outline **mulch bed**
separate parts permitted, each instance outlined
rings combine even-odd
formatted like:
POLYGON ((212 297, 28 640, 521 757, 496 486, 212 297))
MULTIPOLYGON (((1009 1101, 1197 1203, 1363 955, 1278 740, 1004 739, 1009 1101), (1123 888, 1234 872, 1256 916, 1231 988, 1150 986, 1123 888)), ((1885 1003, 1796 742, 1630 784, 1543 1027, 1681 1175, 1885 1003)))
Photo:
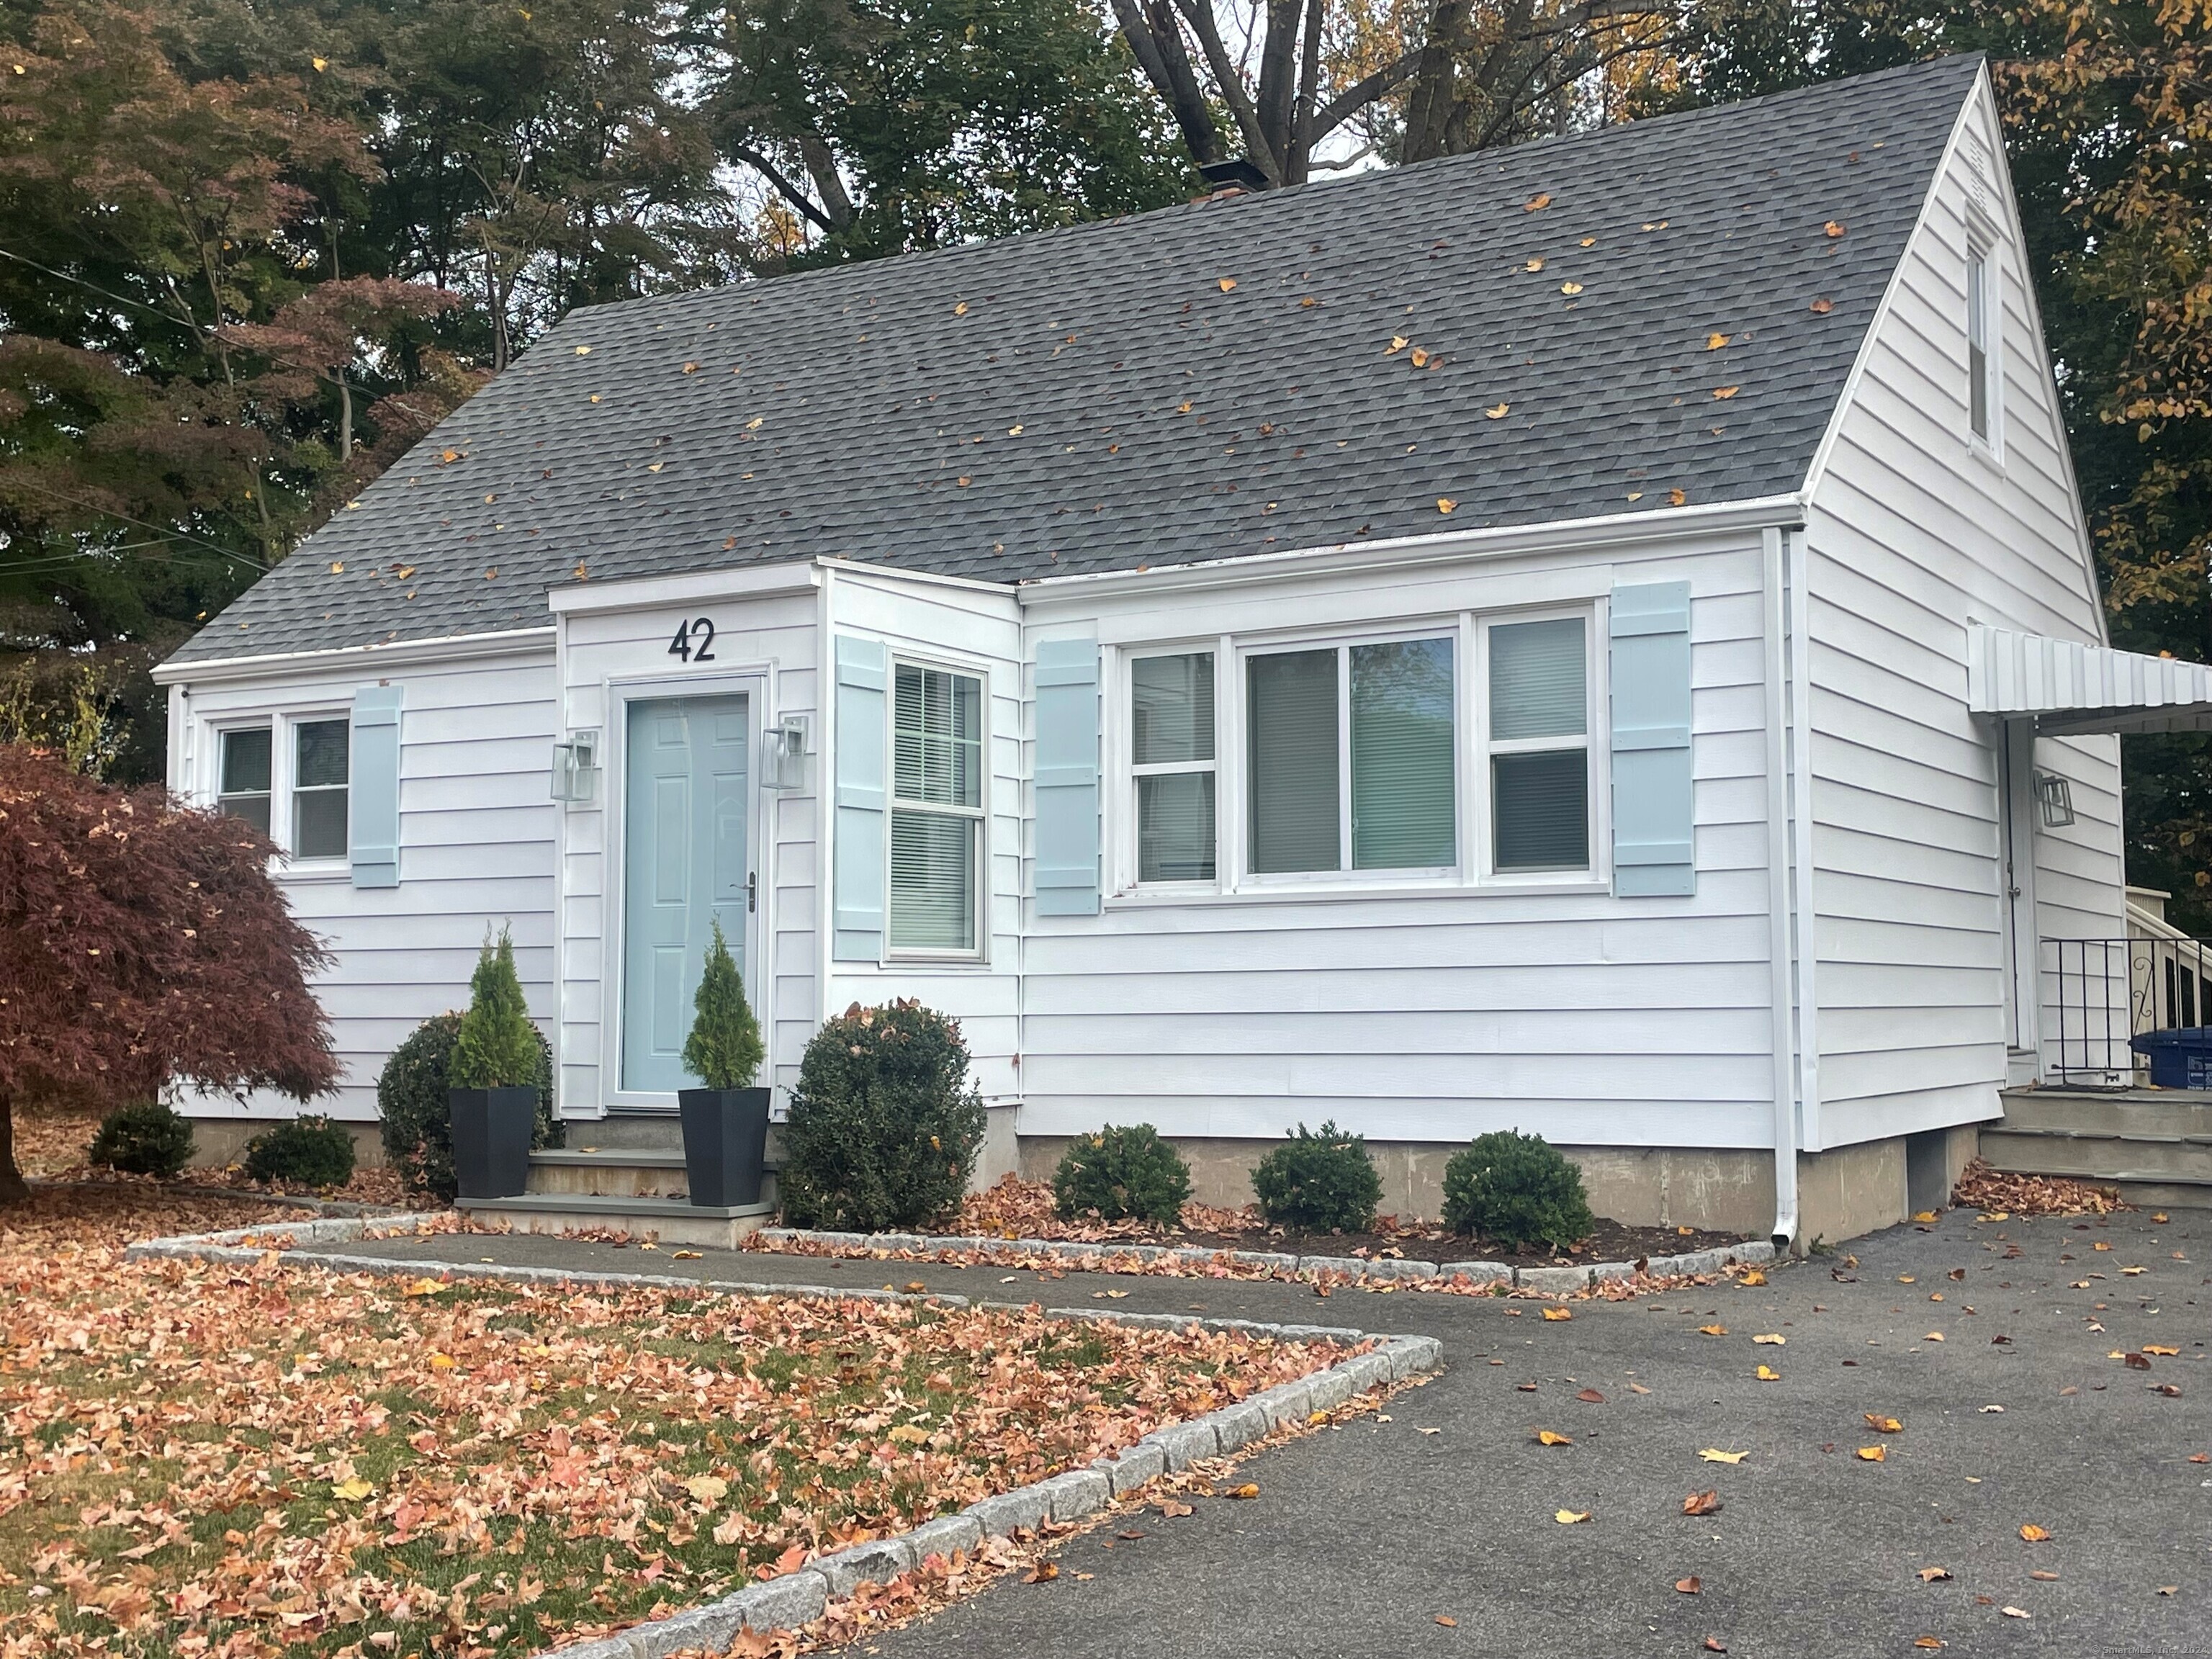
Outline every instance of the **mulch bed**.
POLYGON ((1629 1261, 1741 1244, 1738 1235, 1673 1227, 1632 1227, 1601 1219, 1594 1231, 1571 1250, 1554 1250, 1541 1244, 1517 1251, 1498 1243, 1432 1230, 1395 1230, 1360 1234, 1261 1231, 1222 1233, 1182 1230, 1163 1233, 1157 1242, 1208 1248, 1273 1251, 1298 1255, 1414 1260, 1439 1263, 1480 1261, 1521 1267, 1586 1265, 1595 1262, 1629 1261))

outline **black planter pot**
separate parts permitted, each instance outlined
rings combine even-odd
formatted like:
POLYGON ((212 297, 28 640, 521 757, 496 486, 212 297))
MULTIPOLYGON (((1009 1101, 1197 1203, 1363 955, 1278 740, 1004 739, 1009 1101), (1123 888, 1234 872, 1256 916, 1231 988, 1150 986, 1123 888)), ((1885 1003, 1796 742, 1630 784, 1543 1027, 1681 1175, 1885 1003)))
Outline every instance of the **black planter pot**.
POLYGON ((758 1087, 738 1090, 684 1089, 678 1091, 690 1203, 718 1207, 751 1205, 760 1200, 770 1096, 769 1088, 758 1087))
POLYGON ((453 1160, 459 1194, 464 1200, 521 1196, 526 1190, 528 1162, 535 1124, 538 1090, 532 1085, 487 1089, 451 1089, 448 1092, 453 1160))

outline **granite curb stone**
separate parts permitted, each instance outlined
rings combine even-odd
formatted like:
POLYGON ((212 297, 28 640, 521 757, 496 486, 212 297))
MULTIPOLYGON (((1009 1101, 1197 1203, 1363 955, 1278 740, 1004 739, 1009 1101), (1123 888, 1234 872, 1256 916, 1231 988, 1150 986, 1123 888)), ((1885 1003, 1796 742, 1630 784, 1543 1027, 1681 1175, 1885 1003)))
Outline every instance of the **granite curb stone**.
MULTIPOLYGON (((1559 1294, 1633 1277, 1639 1270, 1636 1261, 1516 1268, 1503 1263, 1474 1260, 1439 1264, 1410 1258, 1308 1255, 1221 1248, 1158 1246, 1115 1241, 1073 1241, 902 1234, 860 1234, 765 1227, 753 1237, 771 1243, 814 1243, 834 1249, 921 1253, 992 1251, 1075 1267, 1122 1257, 1144 1264, 1170 1258, 1200 1267, 1224 1263, 1306 1279, 1326 1273, 1356 1281, 1448 1280, 1462 1274, 1475 1284, 1503 1283, 1541 1293, 1559 1294)), ((1673 1256, 1644 1258, 1641 1271, 1658 1277, 1715 1273, 1731 1264, 1759 1264, 1775 1259, 1771 1242, 1756 1240, 1673 1256)))
MULTIPOLYGON (((1251 1443, 1274 1428, 1441 1364, 1443 1345, 1431 1336, 1371 1335, 1344 1328, 1071 1309, 1048 1310, 1050 1317, 1248 1332, 1284 1341, 1376 1342, 1376 1346, 1304 1378, 1278 1385, 1196 1419, 1158 1429, 1116 1455, 986 1499, 905 1534, 848 1548, 717 1601, 593 1641, 558 1650, 559 1659, 659 1659, 684 1649, 726 1650, 740 1631, 804 1626, 862 1582, 887 1582, 932 1554, 975 1547, 982 1539, 1087 1517, 1158 1475, 1251 1443)), ((750 1284, 659 1275, 332 1254, 295 1258, 327 1269, 605 1287, 648 1286, 750 1295, 904 1301, 959 1307, 998 1305, 959 1297, 858 1291, 838 1286, 750 1284)), ((266 1250, 237 1242, 276 1231, 311 1243, 360 1238, 373 1223, 401 1235, 428 1217, 339 1218, 279 1228, 244 1228, 134 1243, 125 1257, 258 1262, 266 1250)))

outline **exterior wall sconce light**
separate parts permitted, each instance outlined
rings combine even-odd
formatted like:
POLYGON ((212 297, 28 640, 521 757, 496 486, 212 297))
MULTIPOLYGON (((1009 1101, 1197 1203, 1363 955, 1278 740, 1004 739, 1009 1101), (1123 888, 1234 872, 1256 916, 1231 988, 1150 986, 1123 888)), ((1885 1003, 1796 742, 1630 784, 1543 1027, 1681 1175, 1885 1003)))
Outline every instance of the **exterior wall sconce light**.
POLYGON ((809 716, 792 714, 763 732, 763 767, 761 781, 763 787, 781 791, 795 790, 805 787, 805 757, 809 751, 809 716))
POLYGON ((572 732, 567 741, 554 744, 550 794, 553 800, 572 804, 587 803, 594 799, 600 770, 599 754, 599 732, 592 729, 572 732))
POLYGON ((2048 828, 2067 827, 2075 823, 2075 812, 2071 799, 2069 781, 2063 776, 2038 772, 2034 776, 2033 783, 2042 824, 2048 828))

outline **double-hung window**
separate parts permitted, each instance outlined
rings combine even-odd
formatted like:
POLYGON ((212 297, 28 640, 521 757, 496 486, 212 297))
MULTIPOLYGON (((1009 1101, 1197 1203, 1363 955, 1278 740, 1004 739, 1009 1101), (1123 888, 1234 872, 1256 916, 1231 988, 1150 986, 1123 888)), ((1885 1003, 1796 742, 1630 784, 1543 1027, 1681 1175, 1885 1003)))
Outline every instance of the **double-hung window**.
POLYGON ((293 726, 295 751, 292 785, 292 854, 298 859, 343 859, 347 855, 350 745, 350 724, 347 719, 302 720, 293 726))
POLYGON ((1380 870, 1447 869, 1456 864, 1454 641, 1439 637, 1255 653, 1245 657, 1248 862, 1255 875, 1380 870))
POLYGON ((979 948, 984 814, 983 686, 979 676, 900 661, 894 669, 893 752, 890 848, 890 946, 894 952, 923 955, 974 955, 979 948))
POLYGON ((1135 658, 1131 664, 1131 754, 1135 799, 1138 878, 1142 883, 1212 882, 1216 876, 1216 778, 1214 656, 1211 651, 1135 658))
POLYGON ((217 804, 220 811, 250 823, 265 835, 272 831, 273 749, 271 727, 263 726, 227 728, 219 733, 219 772, 217 804))
POLYGON ((1579 617, 1490 624, 1487 630, 1488 684, 1487 740, 1492 867, 1499 872, 1587 869, 1589 863, 1589 652, 1586 618, 1579 617))
POLYGON ((217 738, 216 805, 221 811, 243 819, 270 836, 295 860, 341 860, 348 856, 350 775, 350 723, 348 718, 308 717, 219 730, 217 738))

